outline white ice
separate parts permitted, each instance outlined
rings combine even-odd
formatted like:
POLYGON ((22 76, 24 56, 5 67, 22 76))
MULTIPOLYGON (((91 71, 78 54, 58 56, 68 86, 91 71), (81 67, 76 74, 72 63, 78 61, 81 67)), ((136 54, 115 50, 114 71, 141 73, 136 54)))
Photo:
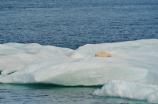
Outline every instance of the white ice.
POLYGON ((131 82, 116 80, 112 80, 110 81, 102 87, 103 88, 99 90, 99 89, 94 92, 94 95, 102 96, 115 97, 127 98, 129 99, 142 100, 147 101, 151 103, 158 103, 158 85, 155 85, 143 84, 135 82, 131 82))
POLYGON ((53 46, 42 46, 38 44, 34 43, 30 44, 10 43, 4 44, 0 44, 0 73, 1 71, 0 79, 0 83, 46 83, 59 85, 72 86, 76 86, 80 85, 87 86, 102 85, 106 84, 109 80, 122 80, 127 81, 147 84, 158 85, 158 39, 150 39, 146 40, 141 40, 124 42, 114 43, 90 44, 78 48, 78 49, 74 50, 66 48, 62 48, 53 46), (107 58, 95 57, 95 53, 100 51, 104 51, 111 54, 113 56, 107 58))

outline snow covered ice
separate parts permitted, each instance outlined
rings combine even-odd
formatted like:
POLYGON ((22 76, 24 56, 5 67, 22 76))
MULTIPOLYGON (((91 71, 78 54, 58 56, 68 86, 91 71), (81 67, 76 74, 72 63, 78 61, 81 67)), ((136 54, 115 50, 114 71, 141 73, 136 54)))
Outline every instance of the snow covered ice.
POLYGON ((115 97, 128 98, 130 99, 143 100, 153 103, 158 103, 158 86, 156 85, 143 84, 135 82, 131 82, 116 80, 112 80, 110 81, 101 88, 103 89, 99 90, 99 89, 94 92, 94 95, 104 96, 115 97))
MULTIPOLYGON (((78 48, 78 49, 74 50, 66 48, 62 48, 53 46, 42 46, 38 44, 34 43, 28 44, 12 43, 0 44, 0 73, 1 71, 0 79, 0 83, 19 83, 23 84, 32 83, 44 83, 60 85, 69 86, 77 86, 79 85, 86 86, 103 85, 107 83, 107 87, 110 80, 121 80, 119 82, 111 81, 114 82, 110 85, 117 83, 116 84, 123 87, 125 86, 124 82, 120 82, 123 81, 127 81, 126 88, 132 88, 132 90, 129 89, 129 93, 138 88, 136 84, 135 87, 130 87, 133 82, 137 83, 139 87, 143 88, 150 85, 158 85, 158 63, 157 65, 158 59, 158 39, 149 39, 147 40, 141 40, 124 42, 114 43, 90 44, 78 48), (104 58, 100 57, 95 57, 95 53, 100 51, 104 51, 111 54, 113 56, 111 57, 104 58)), ((94 92, 97 95, 105 95, 101 93, 107 93, 105 96, 116 96, 134 99, 136 95, 132 95, 133 97, 128 96, 124 95, 120 95, 116 93, 114 95, 108 94, 105 89, 96 91, 99 93, 94 92)), ((148 95, 150 92, 154 92, 153 96, 158 96, 156 89, 154 93, 155 88, 151 87, 147 92, 143 92, 148 95)), ((147 96, 141 99, 149 100, 150 102, 153 97, 150 96, 150 100, 147 96)), ((119 90, 121 94, 124 90, 119 90)), ((115 89, 111 89, 112 92, 115 89)))
POLYGON ((62 48, 53 46, 43 46, 34 43, 30 44, 10 43, 0 45, 0 72, 1 70, 0 81, 2 83, 50 83, 60 85, 71 85, 69 86, 83 85, 87 86, 92 85, 102 85, 113 79, 131 81, 135 81, 150 84, 158 84, 157 77, 158 79, 158 63, 157 65, 158 59, 158 39, 151 39, 149 40, 142 40, 125 42, 115 43, 91 44, 80 47, 78 49, 74 50, 66 48, 62 48), (100 51, 104 51, 109 53, 113 56, 108 58, 94 57, 95 53, 100 51))

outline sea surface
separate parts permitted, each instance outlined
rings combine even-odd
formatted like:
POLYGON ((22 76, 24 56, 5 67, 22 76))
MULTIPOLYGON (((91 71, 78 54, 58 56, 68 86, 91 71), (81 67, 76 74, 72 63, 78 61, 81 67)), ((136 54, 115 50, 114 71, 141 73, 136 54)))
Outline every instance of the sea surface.
POLYGON ((16 42, 21 43, 38 43, 44 45, 52 45, 74 49, 78 48, 80 46, 87 44, 92 44, 110 42, 116 42, 136 40, 141 39, 145 39, 158 38, 158 0, 1 0, 0 5, 0 43, 16 42))
POLYGON ((149 104, 145 101, 142 101, 119 98, 105 97, 94 96, 93 93, 96 89, 100 89, 102 87, 65 87, 59 86, 38 84, 32 85, 27 85, 9 84, 0 84, 0 104, 109 104, 126 103, 136 104, 134 103, 141 104, 149 104))
MULTIPOLYGON (((38 43, 42 45, 50 45, 75 49, 86 44, 91 44, 106 43, 128 41, 143 39, 158 39, 158 0, 0 0, 0 44, 12 42, 23 43, 38 43)), ((147 101, 140 101, 127 99, 104 97, 94 96, 93 93, 96 89, 101 88, 101 86, 95 87, 66 87, 50 85, 42 85, 38 84, 32 85, 4 84, 0 84, 0 104, 92 104, 131 103, 140 103, 144 104, 147 101)))

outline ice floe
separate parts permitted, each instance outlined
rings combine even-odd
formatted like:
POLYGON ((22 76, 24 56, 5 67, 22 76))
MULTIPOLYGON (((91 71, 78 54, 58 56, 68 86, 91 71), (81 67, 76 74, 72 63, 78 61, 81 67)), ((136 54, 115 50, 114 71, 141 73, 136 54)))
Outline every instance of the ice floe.
POLYGON ((81 85, 86 86, 103 85, 110 80, 120 80, 137 82, 147 84, 158 84, 158 63, 157 65, 158 59, 158 39, 149 39, 147 40, 142 40, 123 42, 113 43, 91 44, 86 45, 82 46, 75 50, 64 48, 52 46, 44 46, 34 43, 29 44, 13 43, 0 44, 0 73, 1 71, 0 79, 0 83, 45 83, 61 85, 72 86, 76 86, 81 85), (113 56, 111 57, 104 58, 100 57, 95 57, 95 53, 101 51, 109 53, 113 56))
POLYGON ((102 96, 115 97, 127 98, 129 99, 142 100, 147 101, 153 103, 158 103, 158 85, 142 84, 143 83, 132 82, 116 80, 112 80, 110 81, 101 88, 103 89, 99 89, 94 92, 94 95, 102 96))

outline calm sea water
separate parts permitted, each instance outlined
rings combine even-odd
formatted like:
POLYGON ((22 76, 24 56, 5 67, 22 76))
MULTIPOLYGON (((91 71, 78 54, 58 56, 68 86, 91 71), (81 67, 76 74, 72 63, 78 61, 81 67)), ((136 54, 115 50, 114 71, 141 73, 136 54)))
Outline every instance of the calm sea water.
POLYGON ((90 44, 110 42, 116 42, 133 40, 144 39, 158 38, 158 0, 1 0, 0 5, 0 43, 16 42, 23 43, 38 43, 44 45, 53 45, 62 47, 66 47, 70 48, 75 49, 85 44, 90 44))
POLYGON ((134 100, 117 98, 103 97, 94 96, 93 94, 94 90, 95 90, 101 87, 65 87, 49 85, 22 85, 4 84, 0 84, 0 104, 107 104, 126 103, 131 103, 144 104, 148 104, 148 103, 144 101, 140 101, 134 100))
MULTIPOLYGON (((83 45, 88 44, 92 44, 110 42, 116 42, 133 40, 144 39, 158 38, 158 0, 1 0, 0 5, 0 43, 16 42, 21 43, 38 43, 44 45, 53 45, 57 46, 70 48, 75 49, 83 45)), ((147 103, 144 101, 139 101, 127 99, 102 97, 94 96, 92 95, 95 90, 102 87, 62 87, 50 85, 20 85, 4 84, 0 84, 0 103, 13 104, 53 104, 86 104, 125 103, 147 103)))

